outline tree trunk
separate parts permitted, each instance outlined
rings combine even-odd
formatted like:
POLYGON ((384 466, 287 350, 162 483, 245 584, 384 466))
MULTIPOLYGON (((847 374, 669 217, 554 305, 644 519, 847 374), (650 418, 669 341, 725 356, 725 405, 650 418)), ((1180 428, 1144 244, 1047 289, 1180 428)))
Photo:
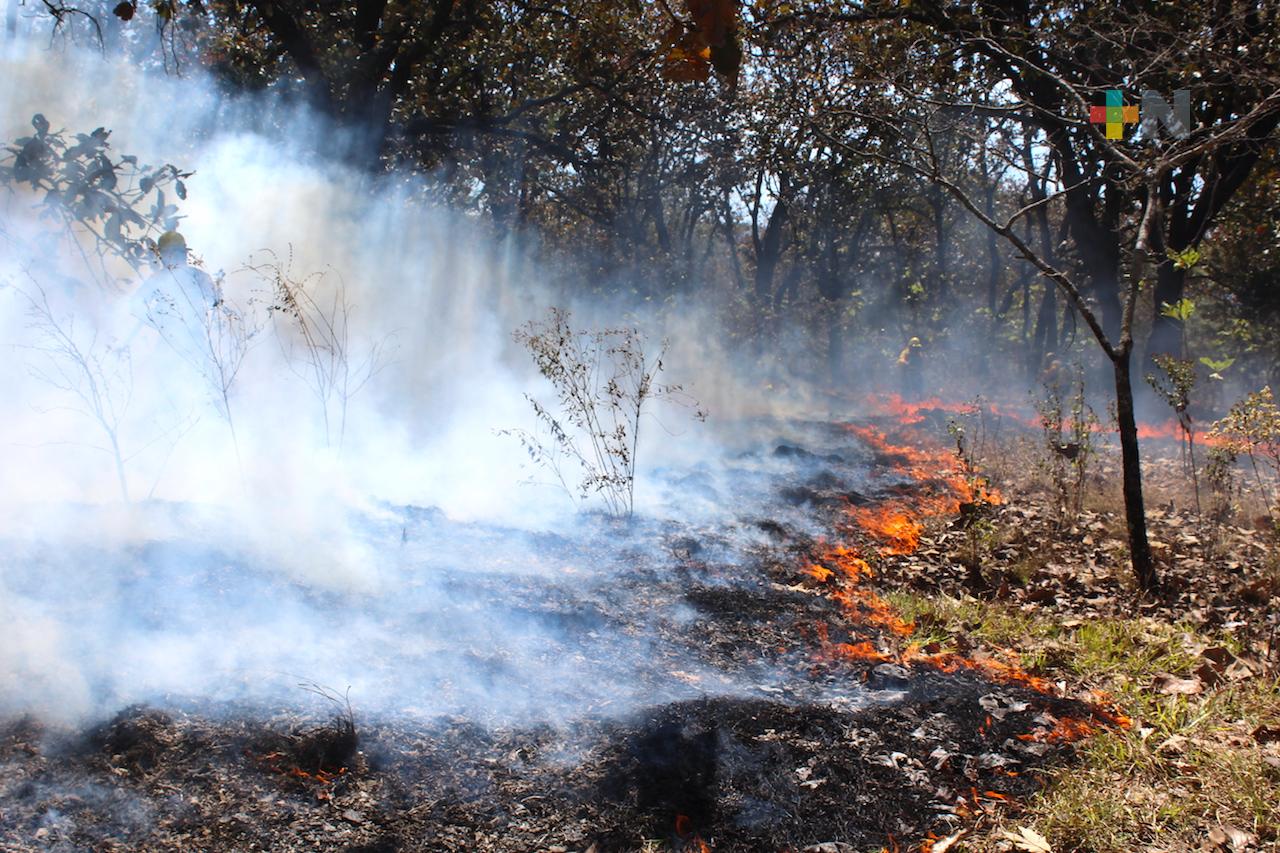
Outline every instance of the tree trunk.
POLYGON ((840 302, 831 306, 827 316, 828 332, 828 378, 832 388, 838 388, 843 385, 844 373, 844 331, 841 319, 840 302))
POLYGON ((1027 368, 1034 371, 1033 376, 1039 375, 1039 371, 1044 368, 1051 347, 1056 349, 1058 341, 1056 288, 1046 280, 1037 316, 1033 338, 1031 357, 1027 368))
POLYGON ((926 298, 936 305, 944 305, 949 301, 950 295, 949 245, 950 233, 945 221, 945 196, 939 187, 937 199, 931 201, 935 234, 934 245, 935 250, 931 286, 926 298))
POLYGON ((1145 592, 1153 591, 1158 583, 1147 534, 1141 476, 1139 446, 1130 373, 1131 353, 1126 347, 1113 361, 1119 431, 1122 455, 1123 492, 1131 562, 1138 586, 1145 592))
POLYGON ((1152 356, 1163 353, 1182 357, 1186 355, 1181 352, 1182 338, 1182 322, 1162 314, 1162 308, 1165 303, 1172 305, 1178 302, 1184 295, 1187 270, 1178 268, 1171 260, 1165 259, 1158 265, 1156 273, 1157 278, 1154 295, 1155 311, 1152 329, 1147 341, 1145 362, 1153 367, 1152 356))
POLYGON ((775 204, 768 221, 763 238, 760 243, 756 260, 755 293, 757 304, 765 304, 773 291, 773 281, 782 252, 782 231, 788 217, 788 208, 786 202, 779 199, 775 204))
POLYGON ((736 289, 740 291, 745 285, 741 262, 739 257, 737 240, 734 230, 734 225, 731 212, 728 203, 726 202, 720 225, 720 230, 723 236, 732 271, 736 289))
POLYGON ((988 229, 987 252, 988 263, 987 276, 987 306, 994 323, 997 310, 998 295, 1003 265, 1002 265, 997 242, 998 237, 995 232, 988 229))
POLYGON ((1065 221, 1085 273, 1088 294, 1097 302, 1097 311, 1103 329, 1110 340, 1119 340, 1121 327, 1120 280, 1121 253, 1118 227, 1108 227, 1107 222, 1099 223, 1095 217, 1091 199, 1077 200, 1069 195, 1065 221))

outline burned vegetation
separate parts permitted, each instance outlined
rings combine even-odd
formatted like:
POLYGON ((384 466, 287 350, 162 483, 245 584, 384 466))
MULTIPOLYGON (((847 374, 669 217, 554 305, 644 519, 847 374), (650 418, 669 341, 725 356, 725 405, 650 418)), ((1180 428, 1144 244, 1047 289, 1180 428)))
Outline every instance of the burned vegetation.
MULTIPOLYGON (((1125 718, 1096 697, 1076 697, 1004 660, 942 652, 913 640, 914 628, 877 594, 874 566, 888 555, 908 552, 929 517, 956 518, 1000 497, 964 476, 946 447, 912 451, 893 443, 896 421, 885 415, 853 425, 760 421, 718 472, 667 470, 660 479, 675 498, 702 491, 738 508, 737 518, 709 523, 598 518, 579 540, 545 534, 530 538, 530 548, 566 571, 525 575, 498 562, 485 574, 443 579, 437 611, 406 616, 398 632, 474 608, 527 627, 541 657, 565 657, 588 681, 622 688, 589 692, 584 682, 556 684, 554 668, 530 675, 528 659, 465 634, 442 668, 414 667, 427 658, 400 658, 386 675, 405 685, 406 708, 313 683, 273 701, 159 694, 83 729, 25 717, 5 722, 0 743, 0 844, 4 849, 182 850, 821 851, 904 849, 948 836, 978 813, 1036 791, 1042 770, 1071 760, 1073 742, 1102 726, 1125 726, 1125 718), (608 567, 607 576, 574 569, 594 562, 608 567), (485 709, 488 695, 506 698, 485 709)), ((369 530, 418 559, 446 538, 497 551, 513 531, 447 520, 440 512, 390 507, 369 530)))

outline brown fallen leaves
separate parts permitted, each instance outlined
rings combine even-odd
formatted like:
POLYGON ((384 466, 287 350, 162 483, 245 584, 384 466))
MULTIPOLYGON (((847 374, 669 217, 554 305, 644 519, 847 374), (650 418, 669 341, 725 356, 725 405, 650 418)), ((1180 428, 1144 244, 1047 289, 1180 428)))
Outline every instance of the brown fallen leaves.
POLYGON ((1217 850, 1238 851, 1242 852, 1258 848, 1260 838, 1255 834, 1230 825, 1222 825, 1211 830, 1202 846, 1202 850, 1211 851, 1217 850))
MULTIPOLYGON (((1153 497, 1147 514, 1152 544, 1165 585, 1156 596, 1139 596, 1128 579, 1123 522, 1116 494, 1097 495, 1089 508, 1069 520, 1056 516, 1050 497, 1030 473, 1022 481, 1001 483, 1008 501, 990 509, 989 528, 977 536, 957 521, 929 523, 914 554, 888 555, 875 567, 883 584, 908 588, 917 593, 994 599, 1032 613, 1050 611, 1066 619, 1149 617, 1171 624, 1186 623, 1200 630, 1233 634, 1247 651, 1237 662, 1226 649, 1204 649, 1205 660, 1195 676, 1207 686, 1242 680, 1280 663, 1280 618, 1271 602, 1280 599, 1280 575, 1276 572, 1280 543, 1268 529, 1198 517, 1192 508, 1159 503, 1157 497, 1180 488, 1178 460, 1154 459, 1144 474, 1153 497), (976 550, 978 570, 972 569, 976 550)), ((1030 462, 1021 468, 1033 472, 1030 462)))
POLYGON ((1243 681, 1264 674, 1265 664, 1255 655, 1243 652, 1239 657, 1221 645, 1202 650, 1200 664, 1189 677, 1183 678, 1164 672, 1157 674, 1152 683, 1152 688, 1163 695, 1197 695, 1210 688, 1229 682, 1243 681))

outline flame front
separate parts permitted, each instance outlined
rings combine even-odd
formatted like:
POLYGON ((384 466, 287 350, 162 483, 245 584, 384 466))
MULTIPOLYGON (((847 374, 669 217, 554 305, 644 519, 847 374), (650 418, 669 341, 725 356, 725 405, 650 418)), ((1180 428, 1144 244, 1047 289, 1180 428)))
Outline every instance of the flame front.
POLYGON ((850 512, 857 524, 874 539, 882 543, 880 553, 887 555, 903 555, 912 553, 917 549, 924 528, 907 503, 892 501, 874 508, 855 508, 850 512))
MULTIPOLYGON (((875 506, 850 506, 845 513, 851 524, 840 532, 851 537, 861 536, 871 540, 880 557, 911 554, 919 547, 927 518, 952 516, 964 512, 967 506, 1002 504, 1002 496, 971 470, 966 470, 961 457, 909 429, 927 419, 922 410, 965 411, 965 407, 932 400, 910 405, 897 396, 872 400, 880 412, 896 419, 896 431, 893 436, 873 426, 848 424, 843 427, 862 441, 877 456, 877 463, 909 481, 910 489, 875 506)), ((916 644, 902 642, 914 634, 915 625, 903 619, 896 610, 862 582, 875 576, 874 570, 857 547, 844 541, 825 545, 800 572, 822 585, 825 593, 838 604, 853 625, 882 629, 889 636, 879 643, 864 639, 833 642, 828 625, 819 625, 815 631, 820 658, 844 662, 893 663, 909 668, 924 666, 943 672, 972 671, 998 683, 1016 684, 1046 695, 1056 695, 1054 683, 1023 671, 1014 652, 1006 652, 1007 661, 985 656, 971 658, 955 653, 926 653, 916 644)), ((1052 724, 1018 736, 1024 740, 1052 743, 1071 743, 1097 731, 1099 722, 1127 728, 1129 719, 1106 706, 1105 697, 1099 697, 1090 719, 1051 718, 1052 724)), ((997 792, 987 792, 988 799, 1003 799, 997 792)), ((992 725, 988 716, 984 729, 992 725)))

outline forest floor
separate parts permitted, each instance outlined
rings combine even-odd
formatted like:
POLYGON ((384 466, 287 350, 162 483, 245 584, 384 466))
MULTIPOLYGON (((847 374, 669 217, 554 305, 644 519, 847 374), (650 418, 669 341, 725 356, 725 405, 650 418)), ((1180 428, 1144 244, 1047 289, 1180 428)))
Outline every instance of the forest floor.
MULTIPOLYGON (((914 551, 885 558, 877 565, 882 596, 915 627, 916 641, 970 654, 974 648, 1012 650, 1030 674, 1108 695, 1131 720, 1130 726, 1103 729, 1081 742, 1072 760, 1042 773, 1037 793, 1021 802, 997 804, 931 850, 1093 851, 1280 850, 1280 536, 1258 500, 1234 494, 1232 507, 1201 485, 1199 499, 1176 440, 1144 440, 1144 476, 1151 541, 1162 583, 1157 594, 1140 594, 1129 571, 1117 450, 1102 442, 1078 487, 1053 471, 1053 453, 1035 430, 1015 430, 985 442, 974 464, 1000 488, 1004 500, 975 525, 940 516, 928 522, 914 551)), ((935 435, 947 413, 929 413, 935 435)))
MULTIPOLYGON (((1264 523, 1233 518, 1206 523, 1191 509, 1175 443, 1148 444, 1151 534, 1163 581, 1160 594, 1140 595, 1128 576, 1115 458, 1103 447, 1086 471, 1083 507, 1063 511, 1061 492, 1039 464, 1038 433, 1024 426, 986 435, 965 466, 947 444, 953 410, 925 406, 885 410, 850 424, 793 424, 740 459, 744 479, 770 496, 728 528, 673 523, 638 531, 662 547, 638 549, 599 596, 576 585, 538 587, 495 576, 482 592, 510 612, 556 624, 566 654, 603 668, 610 662, 596 637, 651 632, 652 664, 638 674, 659 698, 681 683, 693 693, 623 713, 597 713, 566 723, 488 725, 461 715, 424 720, 334 707, 331 715, 176 698, 128 708, 89 727, 63 727, 28 716, 0 723, 0 850, 207 850, 476 851, 869 853, 873 851, 1280 851, 1280 639, 1275 604, 1280 585, 1275 534, 1264 523), (698 689, 706 672, 721 672, 734 689, 698 689)), ((394 538, 501 538, 502 532, 460 527, 435 513, 417 513, 394 538)), ((593 548, 618 551, 616 536, 573 545, 590 562, 593 548)), ((490 650, 463 651, 500 676, 504 661, 490 650)))

